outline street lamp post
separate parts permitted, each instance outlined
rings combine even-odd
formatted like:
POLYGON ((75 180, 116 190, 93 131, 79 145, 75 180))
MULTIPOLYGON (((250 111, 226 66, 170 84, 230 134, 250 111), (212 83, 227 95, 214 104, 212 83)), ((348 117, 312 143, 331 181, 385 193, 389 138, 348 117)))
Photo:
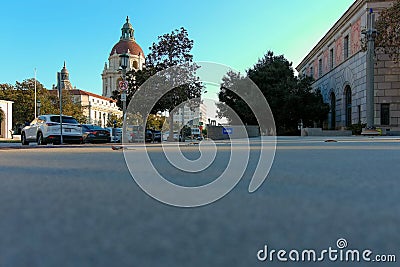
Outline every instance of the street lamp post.
POLYGON ((37 101, 37 107, 38 111, 37 112, 39 117, 40 115, 41 102, 39 98, 37 101))
POLYGON ((125 54, 121 54, 119 57, 121 58, 121 62, 122 76, 123 82, 120 86, 121 92, 121 100, 123 104, 123 117, 125 120, 126 104, 126 95, 127 87, 126 74, 126 70, 128 65, 129 55, 125 54))
POLYGON ((34 111, 34 118, 38 117, 37 116, 37 112, 36 114, 37 108, 37 95, 36 80, 36 67, 34 70, 34 100, 35 104, 34 111))
POLYGON ((374 57, 375 43, 375 39, 377 35, 377 31, 374 27, 374 23, 375 17, 372 9, 371 8, 367 16, 367 28, 361 32, 365 35, 367 43, 366 66, 366 98, 367 124, 366 128, 370 130, 374 128, 374 57))

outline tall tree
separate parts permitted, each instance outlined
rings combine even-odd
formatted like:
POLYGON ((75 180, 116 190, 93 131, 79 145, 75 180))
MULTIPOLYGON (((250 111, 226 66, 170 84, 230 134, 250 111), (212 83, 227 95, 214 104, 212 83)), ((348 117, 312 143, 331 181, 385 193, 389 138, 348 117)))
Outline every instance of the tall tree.
POLYGON ((233 116, 230 116, 230 108, 238 114, 240 118, 243 122, 252 125, 257 125, 257 120, 247 103, 231 90, 229 90, 237 87, 238 91, 245 88, 246 84, 245 77, 240 74, 233 71, 229 71, 222 79, 222 82, 218 96, 220 101, 217 105, 217 114, 219 118, 226 117, 233 123, 232 120, 233 116))
MULTIPOLYGON (((34 95, 35 79, 27 79, 21 82, 16 82, 15 86, 8 84, 0 84, 0 98, 3 99, 13 101, 13 123, 14 127, 32 121, 34 118, 34 95)), ((59 114, 59 100, 58 95, 51 93, 38 81, 36 81, 37 98, 41 103, 40 114, 59 114)), ((79 122, 84 122, 85 118, 83 114, 79 103, 75 103, 72 94, 71 96, 67 90, 63 90, 63 114, 74 116, 79 122)))
MULTIPOLYGON (((267 100, 273 114, 278 134, 292 134, 296 133, 297 125, 300 119, 307 125, 312 126, 313 122, 321 123, 326 117, 329 111, 328 105, 323 102, 321 93, 318 91, 313 91, 311 86, 312 82, 309 78, 301 79, 295 77, 292 65, 283 55, 276 56, 269 50, 266 55, 262 58, 251 68, 247 72, 247 77, 251 79, 259 88, 267 100)), ((232 72, 228 72, 224 78, 219 95, 219 100, 229 106, 237 113, 244 123, 253 124, 257 124, 255 117, 246 103, 235 94, 226 89, 235 86, 246 86, 243 82, 244 77, 237 73, 232 72)), ((227 108, 221 108, 222 104, 219 107, 219 117, 230 116, 227 108)))
POLYGON ((385 10, 381 11, 380 15, 376 23, 376 27, 378 31, 378 34, 376 40, 376 46, 381 49, 391 57, 394 62, 399 62, 400 60, 400 6, 400 0, 393 1, 393 5, 385 10))
MULTIPOLYGON (((158 112, 171 111, 177 106, 183 102, 200 96, 202 86, 198 78, 195 74, 197 67, 193 62, 193 56, 191 53, 193 46, 193 41, 189 38, 187 30, 182 27, 171 32, 158 37, 158 42, 149 47, 150 52, 146 58, 146 65, 143 70, 135 71, 134 70, 127 73, 127 79, 129 83, 129 87, 127 99, 127 105, 133 95, 145 81, 158 72, 177 65, 181 66, 184 71, 179 74, 185 75, 185 79, 190 81, 189 82, 170 91, 161 98, 152 109, 152 113, 155 114, 158 112)), ((112 98, 119 100, 119 92, 114 92, 112 98)), ((171 113, 169 125, 172 125, 173 116, 171 113)), ((121 107, 122 103, 118 100, 117 105, 121 107)), ((151 89, 157 90, 157 85, 151 89)), ((168 80, 171 77, 163 77, 168 80)), ((150 92, 148 98, 152 97, 150 92)))
POLYGON ((114 127, 114 123, 117 128, 121 128, 123 124, 123 120, 122 117, 118 117, 118 116, 114 114, 110 114, 112 115, 108 118, 107 123, 107 125, 105 126, 110 127, 114 127))

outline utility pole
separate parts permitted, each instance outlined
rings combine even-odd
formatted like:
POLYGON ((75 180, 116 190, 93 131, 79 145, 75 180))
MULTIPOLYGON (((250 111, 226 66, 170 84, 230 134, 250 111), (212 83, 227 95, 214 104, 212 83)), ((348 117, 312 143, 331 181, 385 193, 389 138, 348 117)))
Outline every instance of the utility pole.
POLYGON ((37 116, 37 95, 36 80, 36 68, 34 68, 34 116, 35 120, 37 116))
POLYGON ((61 76, 61 72, 57 72, 57 79, 58 85, 57 85, 59 93, 59 97, 60 115, 60 144, 63 144, 63 139, 62 122, 62 89, 61 76))

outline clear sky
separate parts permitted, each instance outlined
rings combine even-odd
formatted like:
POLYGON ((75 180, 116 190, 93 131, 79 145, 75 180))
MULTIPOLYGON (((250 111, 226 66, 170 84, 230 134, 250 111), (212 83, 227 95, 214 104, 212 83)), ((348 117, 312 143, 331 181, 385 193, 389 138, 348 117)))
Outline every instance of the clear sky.
POLYGON ((329 29, 351 5, 355 0, 256 0, 252 1, 232 0, 212 0, 190 1, 185 0, 157 1, 139 0, 135 1, 75 0, 65 1, 21 0, 19 1, 3 1, 0 19, 1 34, 0 49, 1 53, 0 76, 0 83, 12 83, 34 77, 34 69, 37 68, 37 79, 49 89, 56 83, 56 72, 61 69, 65 60, 69 71, 72 85, 84 90, 99 94, 102 92, 101 73, 113 46, 119 39, 126 16, 130 17, 135 33, 136 40, 146 54, 150 45, 157 40, 157 36, 164 34, 182 26, 188 30, 190 38, 194 40, 193 54, 196 61, 211 61, 227 65, 242 72, 251 67, 270 49, 276 54, 282 54, 296 66, 329 29))

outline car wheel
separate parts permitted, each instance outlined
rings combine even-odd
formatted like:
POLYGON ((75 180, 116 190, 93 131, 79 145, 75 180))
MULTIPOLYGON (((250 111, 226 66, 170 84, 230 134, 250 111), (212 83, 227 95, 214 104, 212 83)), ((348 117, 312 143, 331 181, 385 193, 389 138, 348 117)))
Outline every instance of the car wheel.
POLYGON ((46 144, 43 138, 43 135, 40 131, 37 136, 37 144, 40 145, 46 145, 46 144))
POLYGON ((21 141, 22 145, 29 145, 29 143, 26 139, 26 137, 24 131, 21 135, 21 141))

